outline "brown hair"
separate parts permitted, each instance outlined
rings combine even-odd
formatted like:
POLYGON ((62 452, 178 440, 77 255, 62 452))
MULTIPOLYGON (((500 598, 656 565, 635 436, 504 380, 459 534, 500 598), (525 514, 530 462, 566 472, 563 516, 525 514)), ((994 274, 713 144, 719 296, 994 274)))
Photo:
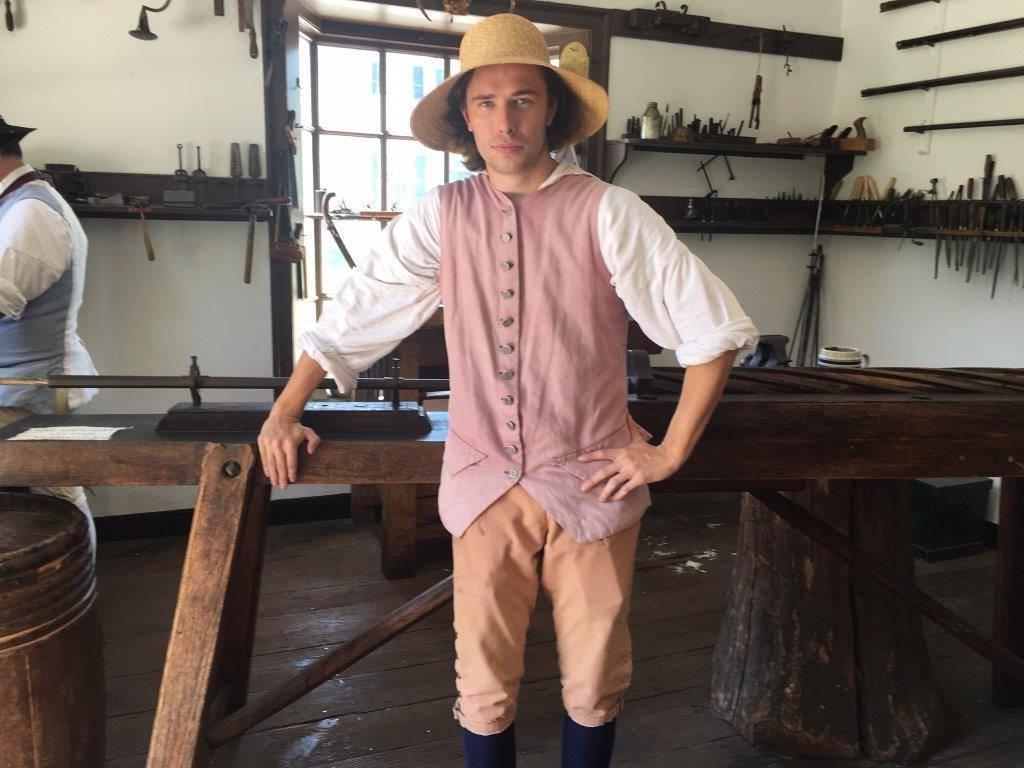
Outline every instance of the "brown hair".
MULTIPOLYGON (((553 121, 546 129, 547 148, 551 150, 563 148, 573 140, 573 127, 578 124, 578 117, 580 110, 579 100, 558 75, 547 67, 538 66, 545 82, 549 100, 558 103, 553 121)), ((469 70, 458 79, 448 94, 445 121, 458 154, 463 155, 463 163, 467 170, 475 172, 485 170, 485 162, 476 147, 472 132, 467 128, 461 109, 465 106, 468 87, 474 70, 469 70)))

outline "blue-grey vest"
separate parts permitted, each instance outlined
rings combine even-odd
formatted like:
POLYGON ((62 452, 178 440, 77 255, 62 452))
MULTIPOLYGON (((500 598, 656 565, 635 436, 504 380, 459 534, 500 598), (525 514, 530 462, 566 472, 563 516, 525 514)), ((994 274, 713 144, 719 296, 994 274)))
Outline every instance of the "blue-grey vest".
MULTIPOLYGON (((67 267, 56 282, 39 296, 28 301, 19 320, 0 316, 0 377, 43 378, 63 373, 65 354, 65 337, 69 310, 72 297, 73 253, 67 267)), ((54 409, 54 391, 44 387, 0 387, 0 407, 20 407, 36 413, 52 413, 54 409)), ((64 218, 62 207, 54 191, 35 183, 20 187, 0 201, 0 219, 18 200, 33 199, 43 202, 64 218)))

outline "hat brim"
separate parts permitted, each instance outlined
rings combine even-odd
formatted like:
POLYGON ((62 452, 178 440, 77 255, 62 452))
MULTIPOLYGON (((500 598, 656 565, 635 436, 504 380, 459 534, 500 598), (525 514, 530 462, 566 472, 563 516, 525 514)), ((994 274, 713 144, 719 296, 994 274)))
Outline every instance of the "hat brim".
MULTIPOLYGON (((529 64, 537 66, 545 66, 561 78, 566 87, 578 99, 579 107, 576 124, 564 146, 574 144, 595 134, 607 122, 608 106, 608 97, 604 88, 587 78, 566 69, 538 62, 536 58, 524 57, 491 62, 495 64, 529 64)), ((421 143, 432 149, 463 154, 466 148, 451 135, 451 129, 446 120, 449 94, 459 79, 473 71, 468 70, 448 78, 423 97, 413 110, 410 121, 412 133, 421 143)), ((563 147, 549 147, 555 151, 563 147)))

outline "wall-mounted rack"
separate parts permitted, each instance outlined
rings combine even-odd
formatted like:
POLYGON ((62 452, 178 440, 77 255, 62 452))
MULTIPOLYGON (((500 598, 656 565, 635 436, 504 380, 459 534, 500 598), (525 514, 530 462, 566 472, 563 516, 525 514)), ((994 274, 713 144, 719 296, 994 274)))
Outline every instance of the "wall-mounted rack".
POLYGON ((1003 126, 1007 126, 1024 125, 1024 118, 1010 118, 1006 119, 1001 119, 980 121, 960 122, 926 125, 904 126, 904 132, 911 132, 921 134, 930 131, 949 130, 975 128, 1003 126))
POLYGON ((902 92, 917 90, 927 90, 934 87, 981 82, 1024 76, 1024 65, 996 70, 924 80, 889 86, 870 88, 862 90, 861 95, 865 97, 902 92))
POLYGON ((616 37, 625 37, 748 52, 756 54, 763 39, 763 53, 829 61, 841 61, 843 51, 843 38, 782 30, 739 25, 711 20, 701 24, 698 32, 690 34, 667 25, 639 28, 630 24, 631 10, 610 10, 609 14, 610 34, 616 37))
MULTIPOLYGON (((238 179, 208 176, 205 183, 205 207, 174 207, 161 205, 163 192, 182 180, 172 175, 100 172, 88 171, 80 173, 85 179, 89 194, 121 192, 124 196, 145 196, 150 198, 151 204, 146 210, 146 217, 153 220, 204 221, 247 221, 250 213, 242 206, 247 202, 268 197, 266 179, 238 179)), ((80 218, 138 219, 137 209, 127 205, 93 205, 74 202, 73 172, 47 170, 54 180, 54 185, 64 198, 72 202, 72 208, 80 218)), ((263 221, 271 217, 261 212, 256 218, 263 221)))
POLYGON ((610 183, 633 152, 655 152, 675 154, 692 154, 716 157, 749 157, 800 160, 813 156, 825 157, 826 188, 830 189, 852 169, 855 157, 865 155, 865 150, 844 150, 825 147, 809 147, 760 143, 722 143, 706 141, 686 142, 664 140, 625 138, 606 142, 606 169, 611 169, 608 179, 610 183))
POLYGON ((930 2, 938 3, 942 0, 889 0, 885 2, 880 3, 880 12, 887 12, 930 2))
POLYGON ((1016 29, 1024 27, 1024 18, 1016 19, 945 32, 897 41, 896 46, 899 50, 922 46, 933 46, 939 43, 1016 29))

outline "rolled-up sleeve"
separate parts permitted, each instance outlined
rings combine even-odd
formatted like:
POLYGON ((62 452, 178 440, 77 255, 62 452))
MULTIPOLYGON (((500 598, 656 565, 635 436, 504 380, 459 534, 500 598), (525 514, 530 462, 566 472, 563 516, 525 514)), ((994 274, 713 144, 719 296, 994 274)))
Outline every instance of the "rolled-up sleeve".
POLYGON ((315 328, 300 335, 296 344, 334 378, 341 392, 352 390, 358 375, 390 352, 403 340, 424 324, 438 309, 440 294, 437 274, 440 260, 439 229, 439 191, 435 188, 424 195, 405 212, 387 225, 373 248, 355 269, 348 273, 333 302, 326 307, 315 328))
POLYGON ((663 347, 674 350, 681 366, 700 365, 731 351, 752 349, 757 343, 758 333, 751 320, 743 311, 731 290, 677 238, 675 233, 657 213, 632 192, 618 187, 610 187, 599 206, 597 230, 602 254, 611 275, 611 282, 630 315, 649 338, 663 347))

